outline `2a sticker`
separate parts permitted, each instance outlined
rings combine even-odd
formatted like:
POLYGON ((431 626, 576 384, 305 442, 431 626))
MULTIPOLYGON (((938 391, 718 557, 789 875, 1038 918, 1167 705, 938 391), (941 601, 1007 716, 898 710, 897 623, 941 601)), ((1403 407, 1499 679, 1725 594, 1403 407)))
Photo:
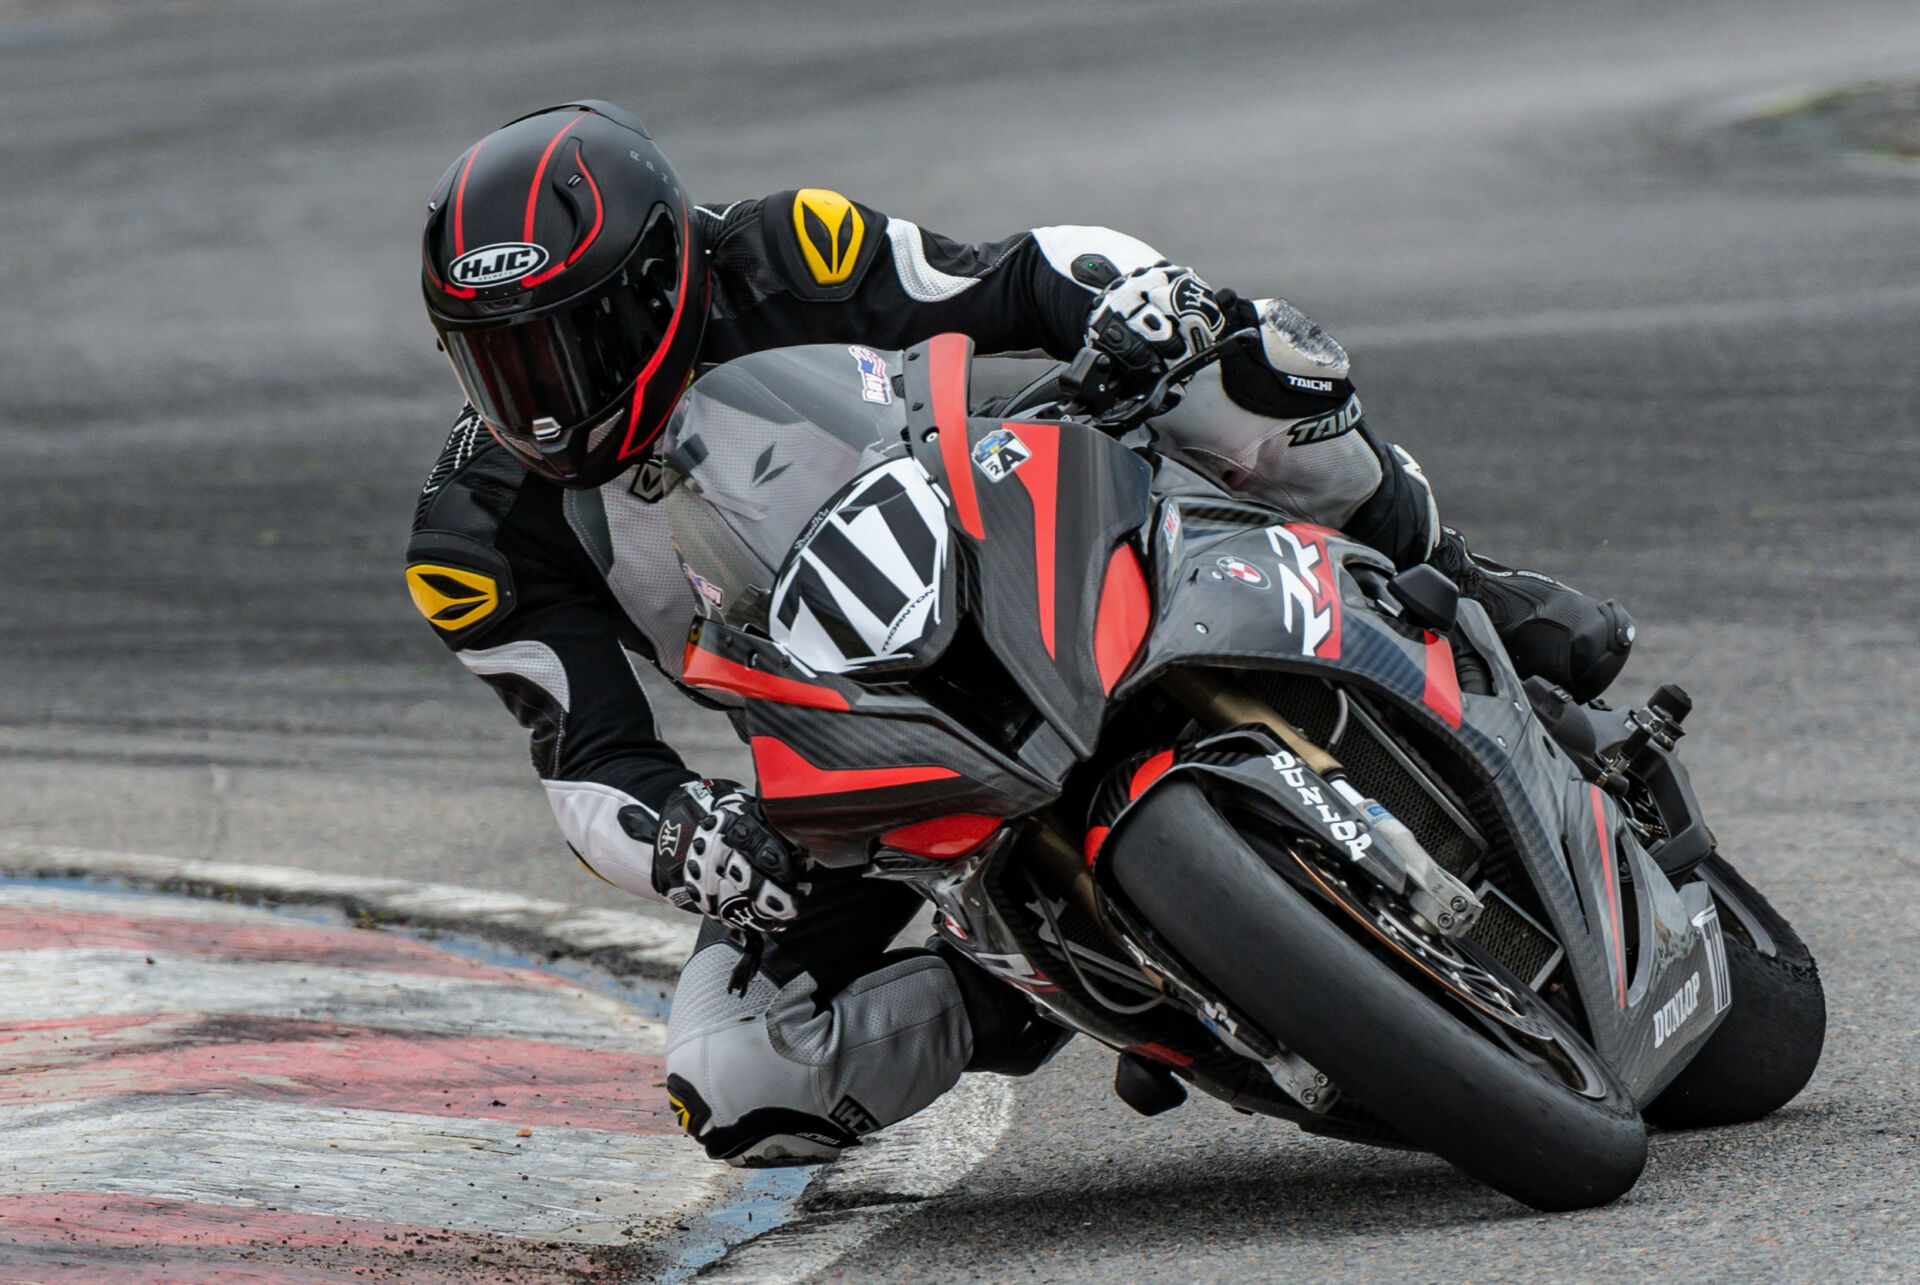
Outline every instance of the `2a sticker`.
POLYGON ((971 453, 974 464, 992 483, 998 483, 1015 471, 1032 457, 1032 450, 1010 429, 1000 428, 989 432, 976 443, 971 453))

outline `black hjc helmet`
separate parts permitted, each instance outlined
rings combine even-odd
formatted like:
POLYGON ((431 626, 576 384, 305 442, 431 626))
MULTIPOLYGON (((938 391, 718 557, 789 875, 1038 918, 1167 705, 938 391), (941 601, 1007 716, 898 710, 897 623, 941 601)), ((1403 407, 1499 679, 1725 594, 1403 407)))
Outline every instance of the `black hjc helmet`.
POLYGON ((493 433, 529 470, 571 487, 600 486, 643 457, 692 374, 708 308, 708 270, 692 212, 679 180, 638 119, 606 103, 582 100, 521 117, 482 139, 454 163, 433 194, 424 231, 423 289, 430 318, 468 398, 493 433))

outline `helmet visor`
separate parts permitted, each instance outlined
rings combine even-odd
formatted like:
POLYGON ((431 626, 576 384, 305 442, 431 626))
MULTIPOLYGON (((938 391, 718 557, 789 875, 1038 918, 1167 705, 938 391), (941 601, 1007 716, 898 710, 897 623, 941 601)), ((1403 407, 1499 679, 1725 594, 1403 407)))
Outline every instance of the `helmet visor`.
POLYGON ((506 322, 465 326, 435 317, 442 343, 470 403, 496 432, 545 451, 619 402, 658 349, 682 298, 680 239, 666 205, 656 205, 631 255, 620 270, 589 293, 506 322))

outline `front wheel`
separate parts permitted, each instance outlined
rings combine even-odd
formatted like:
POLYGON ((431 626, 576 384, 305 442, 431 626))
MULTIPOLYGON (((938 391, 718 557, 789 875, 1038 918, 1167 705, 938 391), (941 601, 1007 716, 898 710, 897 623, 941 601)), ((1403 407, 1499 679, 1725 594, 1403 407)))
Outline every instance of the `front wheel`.
POLYGON ((1775 1111, 1796 1096, 1811 1077, 1823 1049, 1826 1014, 1822 984, 1812 955, 1788 922, 1726 860, 1715 853, 1700 864, 1699 873, 1712 892, 1719 911, 1733 1001, 1732 1008, 1694 1059, 1644 1110, 1646 1121, 1666 1129, 1695 1128, 1752 1121, 1775 1111))
POLYGON ((1544 1004, 1531 1013, 1583 1067, 1577 1076, 1490 1033, 1485 1020, 1445 1005, 1370 951, 1265 862, 1191 781, 1167 781, 1136 805, 1102 857, 1138 913, 1201 978, 1263 1031, 1325 1073, 1347 1094, 1409 1139, 1504 1193, 1539 1210, 1567 1210, 1607 1204, 1633 1186, 1647 1158, 1644 1128, 1620 1082, 1544 1004))

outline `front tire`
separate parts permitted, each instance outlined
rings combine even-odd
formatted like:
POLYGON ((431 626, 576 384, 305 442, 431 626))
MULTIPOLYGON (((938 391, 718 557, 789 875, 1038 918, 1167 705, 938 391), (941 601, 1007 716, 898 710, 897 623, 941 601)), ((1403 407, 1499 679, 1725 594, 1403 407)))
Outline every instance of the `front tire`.
POLYGON ((1607 1204, 1631 1188, 1646 1162, 1645 1130, 1622 1086, 1591 1053, 1599 1096, 1585 1096, 1503 1048, 1358 942, 1256 854, 1191 781, 1171 780, 1137 803, 1101 858, 1137 911, 1189 966, 1260 1029, 1326 1073, 1341 1090, 1419 1145, 1522 1203, 1550 1212, 1607 1204))
POLYGON ((1694 1059, 1644 1110, 1645 1120, 1663 1129, 1686 1129, 1754 1121, 1780 1108, 1802 1091, 1815 1069, 1823 1049, 1826 1018, 1823 988, 1811 953, 1788 922, 1726 860, 1715 853, 1702 862, 1698 872, 1712 890, 1719 910, 1733 1000, 1731 1010, 1694 1059))

